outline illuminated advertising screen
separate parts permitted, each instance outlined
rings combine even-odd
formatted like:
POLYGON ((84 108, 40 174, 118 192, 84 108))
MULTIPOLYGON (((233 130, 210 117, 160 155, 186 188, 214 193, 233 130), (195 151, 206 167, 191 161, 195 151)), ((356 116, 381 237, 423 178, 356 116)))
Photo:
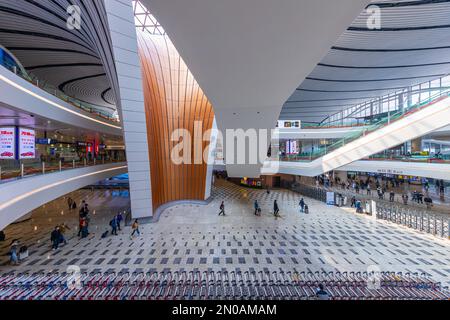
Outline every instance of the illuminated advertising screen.
POLYGON ((19 128, 18 133, 19 156, 19 159, 28 159, 35 158, 35 130, 26 128, 19 128))
POLYGON ((0 130, 0 159, 15 159, 15 127, 1 127, 0 130))
POLYGON ((296 140, 287 140, 286 143, 286 151, 285 149, 286 154, 297 154, 298 152, 298 145, 296 140))

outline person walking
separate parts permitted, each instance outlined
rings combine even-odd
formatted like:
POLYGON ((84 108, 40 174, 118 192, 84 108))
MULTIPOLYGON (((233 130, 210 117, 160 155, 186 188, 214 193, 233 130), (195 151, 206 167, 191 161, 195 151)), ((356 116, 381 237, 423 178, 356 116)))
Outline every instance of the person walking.
POLYGON ((394 202, 395 194, 393 190, 391 190, 389 196, 389 198, 390 202, 394 202))
POLYGON ((254 210, 255 208, 254 214, 257 215, 258 215, 259 207, 258 201, 256 199, 254 202, 254 210))
POLYGON ((277 201, 278 200, 274 200, 274 204, 273 208, 274 212, 274 216, 277 217, 279 216, 279 207, 277 201))
POLYGON ((305 203, 303 198, 302 197, 299 203, 300 208, 300 212, 304 213, 302 212, 304 212, 305 203))
POLYGON ((220 209, 219 216, 221 215, 225 216, 225 210, 224 201, 222 201, 220 206, 219 209, 220 209))
POLYGON ((368 183, 367 185, 366 192, 367 190, 367 195, 371 196, 371 190, 370 183, 368 183))
POLYGON ((64 243, 65 245, 67 244, 67 240, 66 240, 65 236, 64 236, 67 230, 71 230, 69 229, 71 228, 64 223, 63 222, 60 226, 59 224, 60 238, 60 243, 64 243))
POLYGON ((50 238, 52 245, 52 250, 57 250, 60 242, 61 236, 61 234, 58 226, 56 226, 54 230, 51 232, 51 236, 50 238))
POLYGON ((352 196, 351 201, 351 207, 356 207, 356 200, 355 196, 352 196))
POLYGON ((80 228, 79 233, 81 236, 81 238, 83 238, 87 237, 89 233, 88 230, 88 223, 86 218, 81 218, 80 221, 80 228))
POLYGON ((432 205, 432 198, 428 196, 426 196, 423 201, 425 202, 427 209, 431 209, 432 205))
POLYGON ((18 248, 19 244, 18 240, 13 240, 11 244, 9 252, 10 258, 10 263, 13 265, 17 265, 19 264, 18 255, 18 248))
POLYGON ((121 230, 121 223, 123 220, 123 216, 121 212, 119 212, 116 217, 117 217, 117 227, 120 232, 121 230))
POLYGON ((409 198, 407 194, 408 193, 403 193, 402 195, 402 199, 405 206, 406 205, 408 204, 408 198, 409 198))
POLYGON ((138 219, 137 219, 133 222, 132 227, 132 232, 130 238, 131 240, 136 232, 137 233, 139 237, 140 236, 140 232, 139 227, 138 219))
POLYGON ((117 232, 117 216, 114 216, 110 222, 110 225, 112 229, 111 234, 114 235, 118 235, 117 232))
POLYGON ((67 202, 69 211, 72 210, 73 206, 73 201, 71 197, 68 197, 68 198, 67 202))

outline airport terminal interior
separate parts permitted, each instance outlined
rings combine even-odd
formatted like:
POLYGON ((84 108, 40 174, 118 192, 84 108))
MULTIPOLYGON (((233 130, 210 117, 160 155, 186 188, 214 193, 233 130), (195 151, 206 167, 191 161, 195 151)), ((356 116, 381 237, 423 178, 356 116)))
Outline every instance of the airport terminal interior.
POLYGON ((0 300, 450 300, 450 39, 449 32, 450 0, 288 0, 282 1, 242 0, 0 0, 0 300))

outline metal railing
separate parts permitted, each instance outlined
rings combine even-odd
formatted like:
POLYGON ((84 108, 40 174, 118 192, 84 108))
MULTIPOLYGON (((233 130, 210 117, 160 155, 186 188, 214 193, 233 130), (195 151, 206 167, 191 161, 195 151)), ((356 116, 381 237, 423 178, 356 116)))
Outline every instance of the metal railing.
POLYGON ((103 158, 97 159, 89 159, 91 160, 86 159, 65 161, 60 160, 47 162, 43 161, 23 161, 19 162, 15 160, 4 160, 0 161, 0 184, 10 182, 18 179, 22 179, 27 177, 45 174, 84 167, 112 163, 117 163, 127 161, 124 159, 107 159, 103 158))
POLYGON ((345 190, 340 190, 328 189, 321 187, 315 187, 303 184, 296 183, 291 185, 290 189, 305 196, 322 202, 326 202, 326 193, 329 191, 335 193, 335 203, 339 206, 349 206, 349 200, 353 197, 357 200, 361 201, 364 213, 371 214, 372 206, 366 206, 373 201, 376 203, 375 209, 376 218, 388 221, 440 237, 450 239, 450 214, 433 212, 424 208, 412 206, 404 205, 370 197, 360 194, 355 194, 345 190))
POLYGON ((450 223, 450 217, 439 214, 433 214, 427 211, 404 207, 399 205, 382 203, 378 202, 377 204, 376 215, 377 219, 382 219, 417 230, 445 238, 450 239, 450 231, 449 227, 450 223))

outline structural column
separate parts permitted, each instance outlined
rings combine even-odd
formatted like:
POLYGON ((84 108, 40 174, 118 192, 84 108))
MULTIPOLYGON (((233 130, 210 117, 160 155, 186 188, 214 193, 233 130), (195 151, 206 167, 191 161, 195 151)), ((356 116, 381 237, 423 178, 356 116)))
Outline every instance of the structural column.
POLYGON ((211 154, 207 153, 214 119, 214 114, 211 104, 206 97, 167 35, 151 34, 146 31, 137 30, 138 34, 138 44, 142 70, 149 149, 152 176, 153 196, 153 209, 155 210, 164 203, 180 200, 205 200, 210 195, 211 173, 212 166, 208 166, 207 161, 211 154))
POLYGON ((153 211, 151 192, 151 181, 148 139, 142 87, 141 71, 137 47, 136 31, 132 5, 132 1, 104 0, 110 34, 114 59, 113 63, 116 69, 118 86, 116 94, 116 103, 123 127, 128 165, 132 218, 152 217, 153 211))

